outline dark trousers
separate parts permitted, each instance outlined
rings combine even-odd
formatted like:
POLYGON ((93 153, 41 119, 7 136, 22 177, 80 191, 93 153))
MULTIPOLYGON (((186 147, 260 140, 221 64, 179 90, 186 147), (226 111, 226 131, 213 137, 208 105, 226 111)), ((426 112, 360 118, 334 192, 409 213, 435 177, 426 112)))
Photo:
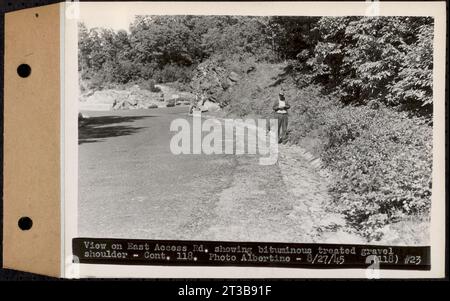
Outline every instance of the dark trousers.
POLYGON ((278 137, 279 141, 280 141, 285 138, 286 138, 287 133, 288 121, 288 114, 286 113, 284 114, 280 113, 276 113, 276 114, 278 121, 278 137))

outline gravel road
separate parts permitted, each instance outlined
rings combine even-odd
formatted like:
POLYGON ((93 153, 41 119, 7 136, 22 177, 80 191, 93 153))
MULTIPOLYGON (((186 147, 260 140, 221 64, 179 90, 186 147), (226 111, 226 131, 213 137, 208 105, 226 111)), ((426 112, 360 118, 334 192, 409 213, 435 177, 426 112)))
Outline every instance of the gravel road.
POLYGON ((170 140, 175 133, 169 131, 171 121, 177 118, 186 118, 191 122, 186 106, 145 110, 132 110, 100 112, 82 112, 90 117, 87 124, 79 130, 79 236, 96 237, 156 239, 291 242, 314 242, 322 235, 317 231, 318 221, 325 216, 323 203, 328 197, 322 178, 301 157, 293 158, 292 150, 283 146, 280 151, 286 150, 286 155, 282 154, 276 165, 264 166, 258 164, 258 157, 249 155, 174 155, 169 151, 170 140), (313 208, 314 219, 310 216, 313 208))

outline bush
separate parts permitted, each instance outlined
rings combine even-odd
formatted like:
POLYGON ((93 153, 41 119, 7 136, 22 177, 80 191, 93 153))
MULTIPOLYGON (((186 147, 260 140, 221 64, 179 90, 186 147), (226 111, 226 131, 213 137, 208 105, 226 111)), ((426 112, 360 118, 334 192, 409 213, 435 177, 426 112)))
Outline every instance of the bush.
POLYGON ((181 66, 174 64, 168 64, 170 65, 165 65, 162 69, 158 69, 154 71, 152 77, 155 81, 159 83, 176 82, 185 83, 189 82, 192 76, 192 67, 181 66))
POLYGON ((342 101, 347 104, 366 104, 373 99, 391 106, 396 106, 413 114, 431 117, 432 113, 433 25, 433 18, 423 17, 324 17, 319 20, 315 29, 321 36, 310 51, 300 51, 297 56, 297 69, 309 75, 314 82, 323 84, 326 91, 337 93, 342 101))
POLYGON ((190 92, 190 87, 188 83, 185 83, 177 81, 175 82, 166 82, 165 85, 169 87, 174 89, 175 90, 182 92, 190 92))
POLYGON ((318 94, 319 87, 309 87, 299 91, 297 99, 293 103, 290 117, 291 141, 301 144, 311 138, 317 138, 313 151, 320 156, 325 164, 332 172, 330 190, 333 200, 333 210, 343 214, 349 226, 370 241, 379 240, 383 237, 385 226, 404 220, 409 216, 417 221, 428 218, 431 202, 432 142, 432 128, 427 123, 427 118, 412 117, 404 113, 397 112, 379 103, 373 103, 369 106, 344 106, 336 99, 318 94))
POLYGON ((157 93, 157 92, 161 92, 161 89, 154 84, 156 84, 154 80, 150 79, 150 80, 145 81, 140 84, 139 85, 140 88, 145 90, 149 90, 149 91, 157 93))
POLYGON ((408 118, 404 114, 398 113, 384 107, 378 110, 373 110, 366 107, 345 107, 339 109, 335 118, 331 118, 326 126, 327 130, 328 141, 323 154, 323 159, 333 171, 335 175, 331 190, 336 208, 345 215, 347 221, 352 227, 370 240, 380 240, 383 233, 379 231, 385 225, 397 222, 408 216, 414 216, 418 219, 428 217, 431 202, 432 142, 432 128, 424 123, 421 118, 408 118))

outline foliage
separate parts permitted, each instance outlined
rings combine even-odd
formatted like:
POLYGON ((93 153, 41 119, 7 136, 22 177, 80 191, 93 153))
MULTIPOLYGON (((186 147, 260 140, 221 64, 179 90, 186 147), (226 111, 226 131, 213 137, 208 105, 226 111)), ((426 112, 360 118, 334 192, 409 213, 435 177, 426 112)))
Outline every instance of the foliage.
POLYGON ((430 115, 432 111, 432 56, 433 22, 432 18, 418 17, 345 17, 327 18, 323 17, 317 22, 317 26, 313 31, 318 32, 319 37, 313 51, 299 52, 297 69, 309 72, 309 79, 315 82, 323 84, 327 92, 336 92, 344 103, 365 104, 373 100, 381 102, 420 115, 430 115))
POLYGON ((184 84, 190 81, 192 72, 192 68, 180 66, 175 64, 166 65, 161 69, 154 70, 152 78, 158 83, 177 82, 184 84))
POLYGON ((201 54, 198 44, 198 39, 195 33, 192 33, 188 26, 184 22, 185 18, 181 16, 138 16, 130 26, 130 33, 129 40, 132 47, 132 51, 134 59, 142 63, 153 63, 160 67, 169 64, 174 63, 185 66, 188 66, 195 62, 201 54))
POLYGON ((433 27, 430 25, 421 25, 418 29, 418 33, 416 42, 407 46, 407 50, 406 54, 403 58, 402 64, 398 76, 399 80, 392 85, 390 99, 391 102, 398 102, 403 104, 410 110, 423 111, 429 115, 432 113, 432 94, 433 90, 432 83, 433 57, 433 27))
POLYGON ((225 57, 237 54, 242 57, 247 54, 264 59, 267 59, 270 55, 270 49, 265 36, 266 26, 264 22, 266 18, 260 17, 233 17, 229 16, 225 18, 225 26, 220 26, 210 27, 206 33, 202 37, 202 45, 206 54, 206 55, 219 54, 225 57))
POLYGON ((140 79, 152 79, 159 83, 172 82, 188 83, 192 76, 192 72, 199 63, 212 55, 226 57, 244 58, 250 56, 256 57, 262 60, 270 58, 271 53, 264 34, 267 22, 265 17, 213 16, 136 16, 135 20, 130 25, 129 32, 98 28, 87 29, 83 23, 79 23, 79 52, 78 56, 81 79, 90 83, 92 88, 102 89, 107 83, 126 83, 140 79))
POLYGON ((418 118, 408 118, 404 113, 398 113, 384 107, 375 110, 364 106, 358 107, 347 106, 333 112, 327 116, 326 127, 328 141, 323 154, 323 159, 329 168, 335 172, 335 178, 331 189, 336 205, 346 217, 352 227, 368 238, 377 240, 381 238, 381 234, 378 230, 385 225, 399 221, 407 215, 427 216, 431 205, 432 133, 432 128, 424 124, 425 120, 418 118))
POLYGON ((318 39, 317 31, 315 28, 317 23, 320 18, 319 17, 291 16, 275 16, 268 19, 266 23, 266 35, 273 51, 278 59, 286 60, 287 59, 295 59, 300 52, 313 48, 318 39))
POLYGON ((426 117, 413 117, 403 112, 397 112, 382 104, 378 103, 365 106, 342 105, 335 97, 321 94, 319 86, 310 86, 301 89, 297 96, 293 98, 290 117, 291 141, 301 145, 310 138, 317 138, 318 143, 311 150, 321 157, 326 167, 333 172, 330 189, 334 203, 333 210, 343 213, 350 227, 371 241, 382 239, 384 226, 412 217, 418 221, 428 218, 431 204, 432 138, 432 127, 428 126, 426 117))
POLYGON ((143 82, 139 85, 141 89, 147 90, 153 92, 161 92, 161 89, 159 87, 155 86, 156 82, 153 80, 151 79, 143 82))

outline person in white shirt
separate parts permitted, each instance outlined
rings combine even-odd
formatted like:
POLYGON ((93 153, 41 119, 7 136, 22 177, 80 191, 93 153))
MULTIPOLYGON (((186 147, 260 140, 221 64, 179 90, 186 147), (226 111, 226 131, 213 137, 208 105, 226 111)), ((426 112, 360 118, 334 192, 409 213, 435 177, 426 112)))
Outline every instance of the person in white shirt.
POLYGON ((290 105, 288 103, 285 98, 284 92, 282 90, 279 94, 278 100, 275 101, 273 105, 273 109, 278 120, 278 142, 280 143, 285 141, 287 137, 288 117, 288 109, 290 109, 290 105))

